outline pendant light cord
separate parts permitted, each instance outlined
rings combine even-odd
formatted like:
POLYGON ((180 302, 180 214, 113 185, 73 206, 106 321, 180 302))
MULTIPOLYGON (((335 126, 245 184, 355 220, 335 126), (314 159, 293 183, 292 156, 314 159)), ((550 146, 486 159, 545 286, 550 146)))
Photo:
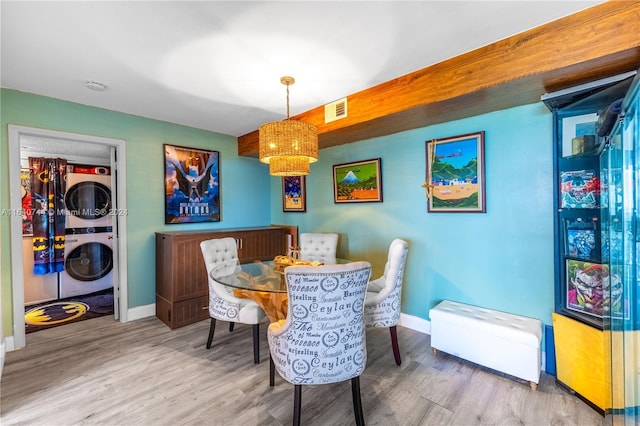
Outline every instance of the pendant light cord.
POLYGON ((290 117, 289 102, 289 85, 287 82, 286 86, 287 108, 287 121, 290 117))

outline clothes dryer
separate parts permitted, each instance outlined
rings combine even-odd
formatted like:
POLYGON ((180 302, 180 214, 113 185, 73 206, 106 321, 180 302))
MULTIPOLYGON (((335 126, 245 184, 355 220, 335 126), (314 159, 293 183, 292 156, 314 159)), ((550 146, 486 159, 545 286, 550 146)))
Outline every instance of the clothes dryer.
POLYGON ((100 228, 112 226, 113 218, 111 213, 112 207, 111 182, 110 169, 107 167, 70 165, 67 170, 65 199, 66 217, 66 228, 100 228))
POLYGON ((113 287, 113 236, 112 232, 97 233, 87 232, 87 228, 67 229, 65 253, 65 270, 60 273, 60 299, 93 293, 113 287))

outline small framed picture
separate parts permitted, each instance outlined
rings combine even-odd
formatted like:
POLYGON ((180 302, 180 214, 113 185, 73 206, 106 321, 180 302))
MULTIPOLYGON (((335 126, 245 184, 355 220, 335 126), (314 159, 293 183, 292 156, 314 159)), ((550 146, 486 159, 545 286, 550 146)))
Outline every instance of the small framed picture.
POLYGON ((282 194, 283 212, 306 212, 306 185, 305 176, 286 176, 282 178, 282 194))
POLYGON ((584 137, 593 137, 595 140, 596 130, 596 126, 598 118, 597 113, 591 113, 589 114, 579 115, 562 119, 562 124, 561 128, 562 134, 562 156, 564 157, 582 153, 585 148, 583 145, 581 150, 574 146, 581 138, 584 144, 584 137))
POLYGON ((220 201, 219 152, 200 149, 182 147, 164 144, 165 182, 165 224, 193 223, 204 222, 220 222, 220 201))
POLYGON ((485 189, 484 131, 440 139, 431 140, 426 142, 426 181, 425 185, 428 189, 428 197, 427 204, 428 212, 445 212, 456 213, 460 212, 481 213, 486 213, 485 189))
POLYGON ((383 201, 382 191, 381 158, 376 158, 363 161, 333 165, 334 203, 350 203, 379 202, 383 201))

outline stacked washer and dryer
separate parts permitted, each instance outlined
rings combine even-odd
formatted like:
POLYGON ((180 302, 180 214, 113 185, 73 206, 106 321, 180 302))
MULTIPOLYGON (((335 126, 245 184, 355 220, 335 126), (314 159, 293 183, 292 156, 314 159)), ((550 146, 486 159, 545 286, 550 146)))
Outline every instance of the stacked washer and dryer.
POLYGON ((65 267, 59 278, 59 298, 62 299, 92 293, 113 287, 113 223, 110 168, 101 166, 68 165, 66 181, 65 206, 67 211, 66 224, 65 267))

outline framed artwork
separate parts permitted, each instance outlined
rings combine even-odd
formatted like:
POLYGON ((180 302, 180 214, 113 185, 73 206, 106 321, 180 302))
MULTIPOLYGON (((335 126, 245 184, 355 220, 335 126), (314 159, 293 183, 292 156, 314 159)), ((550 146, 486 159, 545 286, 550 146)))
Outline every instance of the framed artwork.
POLYGON ((334 203, 350 203, 379 202, 383 201, 381 169, 381 158, 377 158, 356 162, 333 165, 334 203))
POLYGON ((165 144, 164 149, 165 171, 165 224, 212 222, 220 221, 220 203, 219 152, 200 149, 181 147, 165 144))
POLYGON ((597 113, 587 114, 569 117, 562 119, 562 157, 570 156, 574 154, 574 139, 579 137, 596 135, 596 126, 598 118, 597 113))
POLYGON ((625 317, 626 311, 622 297, 622 283, 619 275, 610 273, 608 265, 577 260, 566 259, 567 308, 579 312, 600 318, 609 313, 614 317, 625 317))
POLYGON ((283 212, 306 212, 306 185, 305 176, 286 176, 282 178, 282 194, 283 212))
POLYGON ((474 133, 440 139, 431 140, 426 142, 426 180, 428 212, 447 212, 454 213, 461 212, 486 213, 485 191, 484 131, 474 133))

